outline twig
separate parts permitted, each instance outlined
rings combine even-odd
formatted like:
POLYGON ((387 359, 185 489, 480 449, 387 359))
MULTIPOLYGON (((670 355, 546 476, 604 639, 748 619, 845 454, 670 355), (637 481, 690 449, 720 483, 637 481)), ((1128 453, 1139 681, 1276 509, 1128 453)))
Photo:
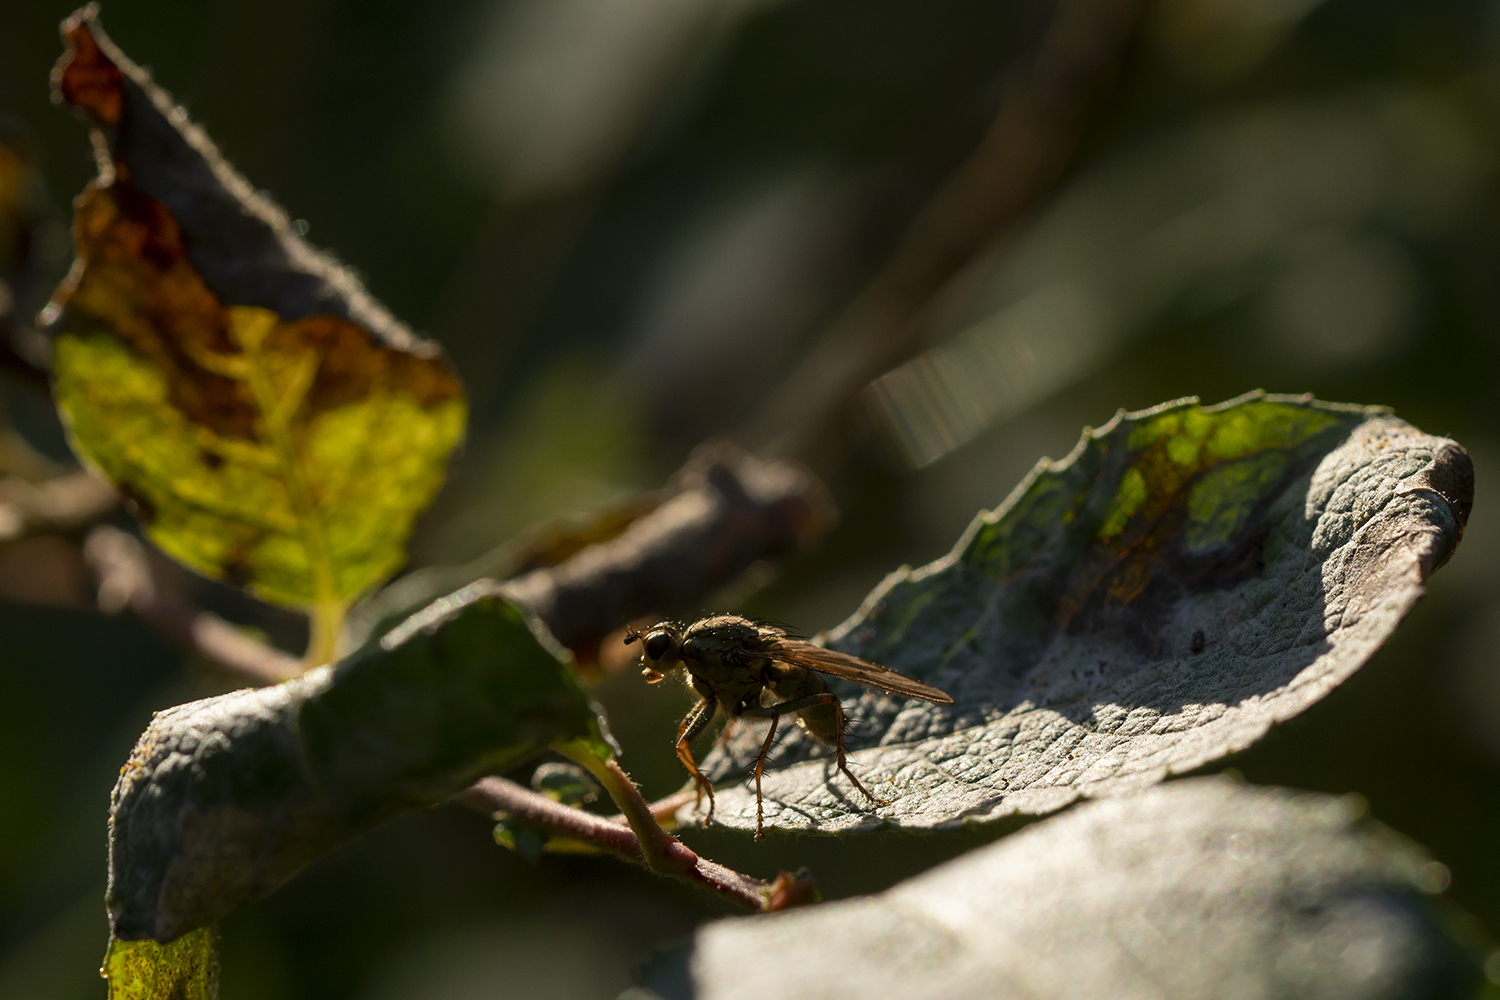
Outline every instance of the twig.
MULTIPOLYGON (((582 841, 638 864, 647 864, 638 836, 623 823, 560 804, 505 778, 491 777, 481 780, 455 797, 457 801, 495 819, 511 816, 556 835, 582 841)), ((662 867, 655 870, 701 887, 752 910, 767 911, 785 908, 811 899, 812 890, 808 881, 783 873, 773 882, 762 881, 703 858, 670 836, 663 850, 662 867)))
POLYGON ((118 504, 118 496, 108 484, 85 471, 80 470, 35 483, 31 482, 19 475, 6 476, 0 480, 0 543, 10 542, 36 534, 56 534, 71 535, 109 515, 118 504))
POLYGON ((1052 189, 1068 165, 1096 105, 1109 91, 1140 14, 1143 0, 1063 0, 1028 74, 1007 94, 993 123, 975 151, 952 174, 914 220, 893 257, 850 304, 768 401, 752 425, 751 440, 767 442, 767 450, 821 466, 828 463, 850 404, 867 383, 919 351, 929 330, 932 301, 981 251, 1014 226, 1052 189))
POLYGON ((832 509, 819 483, 802 470, 784 463, 761 461, 726 442, 699 448, 678 478, 677 493, 609 542, 589 547, 555 567, 535 571, 505 584, 506 596, 534 612, 579 660, 591 663, 604 636, 644 613, 676 611, 735 578, 760 560, 794 551, 822 533, 832 520, 832 509))
MULTIPOLYGON (((535 570, 503 584, 504 595, 536 614, 585 669, 596 662, 600 641, 626 623, 646 614, 669 614, 696 607, 705 595, 735 580, 760 561, 780 557, 807 545, 834 523, 834 510, 821 483, 802 469, 783 462, 764 461, 725 441, 699 447, 669 484, 664 497, 612 538, 580 549, 559 564, 535 570)), ((420 608, 439 596, 470 583, 502 559, 499 553, 470 567, 432 568, 398 582, 357 609, 350 629, 359 639, 381 619, 420 608)))
POLYGON ((559 752, 587 769, 604 788, 621 811, 621 815, 635 835, 646 867, 661 874, 677 874, 686 860, 673 849, 680 843, 662 828, 650 806, 634 783, 616 760, 601 761, 588 747, 574 744, 566 744, 555 747, 559 752))
MULTIPOLYGON (((761 561, 800 547, 825 530, 835 516, 820 482, 787 463, 758 461, 731 444, 721 443, 700 448, 674 479, 669 497, 610 541, 586 547, 557 566, 537 570, 501 586, 504 596, 532 610, 583 665, 594 661, 601 640, 621 624, 650 611, 669 612, 689 604, 761 561)), ((142 543, 118 529, 100 527, 89 535, 84 555, 101 579, 100 606, 111 614, 128 608, 179 644, 249 684, 274 684, 302 673, 301 663, 247 636, 213 614, 200 610, 155 570, 142 543)), ((411 594, 404 601, 424 603, 440 595, 411 594)), ((403 605, 392 602, 383 613, 399 612, 403 605)), ((444 580, 455 588, 470 580, 444 580)))
POLYGON ((299 676, 304 670, 300 661, 253 638, 216 615, 197 608, 156 570, 144 546, 130 534, 109 526, 98 526, 89 533, 83 545, 84 556, 99 578, 99 604, 102 611, 114 614, 128 609, 183 648, 251 685, 269 685, 299 676))
POLYGON ((50 392, 50 380, 47 371, 35 363, 16 347, 17 341, 23 341, 35 333, 28 328, 17 329, 4 318, 0 316, 0 370, 17 381, 43 392, 50 392))

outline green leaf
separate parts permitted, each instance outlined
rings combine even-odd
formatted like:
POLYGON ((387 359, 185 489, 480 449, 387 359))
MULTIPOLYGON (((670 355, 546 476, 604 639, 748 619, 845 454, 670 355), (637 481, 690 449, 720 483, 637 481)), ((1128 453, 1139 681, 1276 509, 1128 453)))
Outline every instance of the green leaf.
POLYGON ((1478 962, 1448 935, 1446 918, 1424 897, 1446 885, 1446 869, 1408 841, 1366 819, 1357 800, 1243 787, 1224 778, 1179 781, 1137 794, 1084 805, 920 875, 881 894, 782 914, 716 921, 699 929, 689 947, 656 969, 642 998, 713 1000, 833 997, 966 998, 1012 996, 1041 1000, 1189 1000, 1202 997, 1334 997, 1370 1000, 1473 997, 1481 980, 1478 962))
POLYGON ((483 775, 516 765, 555 743, 577 744, 606 761, 615 751, 564 650, 531 617, 495 594, 494 584, 483 583, 442 599, 382 638, 339 662, 277 687, 236 692, 159 712, 139 741, 115 788, 111 812, 108 905, 114 932, 121 937, 171 940, 271 891, 302 867, 360 831, 401 811, 440 802, 483 775))
MULTIPOLYGON (((1054 811, 1081 796, 1110 795, 1148 785, 1236 752, 1321 698, 1368 659, 1423 593, 1423 581, 1457 544, 1472 497, 1472 465, 1455 443, 1423 434, 1381 410, 1256 394, 1212 408, 1185 401, 1119 417, 1085 437, 1068 459, 1042 462, 995 513, 982 513, 952 554, 924 568, 893 573, 829 639, 830 646, 889 666, 953 694, 951 709, 844 685, 852 769, 887 806, 871 810, 833 768, 829 749, 794 729, 777 750, 764 781, 766 828, 831 831, 881 827, 930 828, 1054 811)), ((719 793, 715 819, 733 828, 755 828, 754 789, 743 785, 719 793)), ((761 735, 749 726, 709 763, 720 777, 748 766, 761 735)))
POLYGON ((434 345, 419 340, 381 309, 345 270, 301 241, 280 210, 250 189, 160 88, 110 44, 87 12, 63 26, 70 50, 58 76, 60 95, 90 113, 106 139, 111 156, 75 206, 76 265, 49 308, 56 398, 77 453, 115 483, 160 548, 205 575, 235 583, 272 602, 319 609, 335 620, 352 601, 401 566, 413 522, 440 487, 447 456, 462 437, 466 410, 461 386, 434 345))
POLYGON ((217 996, 217 958, 215 953, 213 928, 205 927, 186 934, 167 944, 161 944, 153 940, 121 940, 111 937, 101 974, 108 982, 108 1000, 214 1000, 217 996))

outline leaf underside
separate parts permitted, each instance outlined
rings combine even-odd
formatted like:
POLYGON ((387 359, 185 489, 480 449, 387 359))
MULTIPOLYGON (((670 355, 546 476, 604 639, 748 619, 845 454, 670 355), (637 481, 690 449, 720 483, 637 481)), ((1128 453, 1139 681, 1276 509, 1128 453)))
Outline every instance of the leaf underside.
MULTIPOLYGON (((1423 581, 1457 544, 1472 495, 1472 466, 1456 443, 1423 434, 1382 410, 1255 394, 1211 408, 1187 400, 1117 417, 1059 462, 1043 461, 995 512, 980 515, 951 554, 922 569, 897 571, 872 593, 858 613, 828 637, 829 646, 899 670, 955 696, 951 709, 837 684, 848 711, 851 767, 886 805, 872 809, 834 768, 829 748, 794 729, 774 752, 764 779, 766 828, 830 832, 878 828, 927 829, 1053 811, 1082 796, 1112 795, 1154 783, 1247 747, 1269 728, 1314 703, 1369 659, 1423 592, 1423 581)), ((748 726, 706 762, 718 778, 743 772, 758 750, 761 733, 748 726)), ((743 783, 719 792, 715 820, 731 828, 755 828, 754 788, 743 783)))
POLYGON ((341 608, 399 568, 413 521, 440 487, 448 454, 462 437, 466 410, 462 388, 435 347, 399 330, 347 273, 300 241, 278 209, 254 195, 165 94, 110 44, 87 13, 63 25, 70 51, 57 76, 60 95, 89 114, 108 143, 109 159, 75 206, 76 266, 50 306, 55 394, 76 451, 117 486, 158 546, 196 571, 243 587, 276 604, 341 608))
POLYGON ((1042 1000, 1189 1000, 1202 997, 1335 997, 1363 1000, 1473 996, 1480 977, 1477 963, 1447 933, 1443 916, 1422 897, 1443 884, 1442 869, 1411 843, 1359 815, 1359 806, 1347 799, 1244 787, 1220 777, 1189 780, 1079 807, 873 896, 768 917, 727 919, 701 927, 686 951, 658 965, 642 994, 664 1000, 753 1000, 773 996, 796 1000, 836 996, 926 998, 1014 996, 1042 1000))
POLYGON ((342 661, 276 687, 244 690, 158 712, 121 772, 111 803, 108 905, 113 933, 122 939, 170 941, 270 892, 304 866, 359 832, 403 810, 434 805, 488 773, 513 767, 557 742, 581 743, 604 760, 614 749, 569 659, 539 624, 484 582, 443 599, 342 661))

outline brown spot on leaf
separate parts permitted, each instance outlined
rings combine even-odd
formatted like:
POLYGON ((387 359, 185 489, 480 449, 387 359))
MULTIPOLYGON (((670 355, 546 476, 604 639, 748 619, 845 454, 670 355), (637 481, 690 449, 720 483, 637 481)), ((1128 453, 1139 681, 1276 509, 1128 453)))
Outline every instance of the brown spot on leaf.
POLYGON ((244 552, 240 550, 232 553, 226 560, 221 580, 228 585, 237 588, 244 588, 252 579, 253 575, 244 552))
POLYGON ((136 491, 129 483, 116 483, 116 488, 121 496, 123 504, 127 511, 144 525, 148 526, 156 519, 157 511, 155 506, 150 499, 136 491))
POLYGON ((374 391, 398 387, 428 409, 444 401, 462 397, 462 385, 446 366, 427 358, 373 344, 370 333, 352 321, 332 315, 318 315, 284 324, 269 338, 266 349, 292 356, 308 351, 320 357, 319 367, 305 404, 307 416, 366 399, 374 391))
MULTIPOLYGON (((1132 637, 1149 655, 1156 655, 1163 647, 1171 610, 1188 595, 1213 590, 1229 590, 1264 573, 1265 513, 1288 488, 1307 474, 1315 460, 1311 458, 1289 463, 1279 481, 1257 500, 1239 537, 1199 553, 1188 551, 1184 534, 1188 521, 1188 501, 1193 485, 1216 468, 1211 464, 1174 483, 1170 490, 1148 472, 1149 499, 1118 538, 1096 548, 1079 568, 1070 568, 1060 583, 1066 588, 1060 603, 1065 612, 1066 632, 1077 633, 1110 628, 1132 637)), ((1138 460, 1134 467, 1161 470, 1162 463, 1138 460)))
POLYGON ((53 301, 99 322, 136 352, 154 363, 164 376, 172 404, 193 422, 226 437, 253 438, 258 413, 245 383, 204 367, 203 360, 231 355, 237 351, 229 336, 227 315, 218 300, 205 286, 187 258, 179 228, 164 204, 136 190, 122 171, 111 185, 91 184, 75 203, 74 245, 84 268, 75 270, 69 283, 60 288, 53 301))
POLYGON ((60 32, 68 49, 53 71, 54 101, 63 101, 85 110, 101 124, 112 126, 119 124, 123 102, 121 70, 103 52, 86 22, 92 14, 92 8, 86 8, 73 14, 62 23, 60 32))

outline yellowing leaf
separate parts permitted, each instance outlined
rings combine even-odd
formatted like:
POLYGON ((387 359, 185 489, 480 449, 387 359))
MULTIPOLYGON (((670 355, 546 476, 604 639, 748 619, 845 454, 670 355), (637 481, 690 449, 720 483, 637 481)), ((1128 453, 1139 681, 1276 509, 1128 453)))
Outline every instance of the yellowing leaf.
POLYGON ((217 995, 217 961, 214 949, 212 928, 204 927, 190 932, 164 945, 150 939, 134 941, 111 939, 101 974, 108 982, 108 1000, 213 1000, 217 995))
POLYGON ((115 483, 161 549, 203 574, 239 585, 272 602, 321 609, 331 617, 401 566, 412 523, 440 487, 446 457, 462 437, 466 410, 461 386, 435 347, 412 336, 375 304, 348 273, 298 240, 277 209, 252 194, 184 115, 84 17, 64 25, 70 52, 59 75, 59 92, 94 115, 114 155, 75 206, 76 265, 50 307, 56 396, 77 452, 115 483))

